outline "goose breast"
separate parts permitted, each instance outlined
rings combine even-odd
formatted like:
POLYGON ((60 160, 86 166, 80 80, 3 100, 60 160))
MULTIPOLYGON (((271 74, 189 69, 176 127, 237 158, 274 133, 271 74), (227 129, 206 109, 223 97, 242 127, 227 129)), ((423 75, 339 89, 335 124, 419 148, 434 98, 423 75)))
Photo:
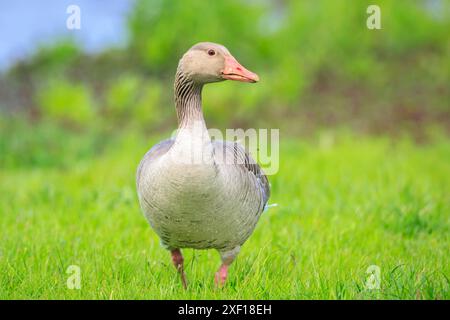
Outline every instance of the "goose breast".
POLYGON ((220 250, 230 249, 243 244, 253 231, 269 197, 270 190, 267 179, 260 168, 245 150, 237 143, 222 141, 213 141, 211 150, 214 162, 205 164, 189 164, 176 162, 170 154, 174 145, 174 140, 165 140, 151 149, 144 157, 139 166, 137 174, 137 187, 141 207, 146 217, 161 239, 163 246, 170 248, 188 248, 205 249, 214 248, 220 250))

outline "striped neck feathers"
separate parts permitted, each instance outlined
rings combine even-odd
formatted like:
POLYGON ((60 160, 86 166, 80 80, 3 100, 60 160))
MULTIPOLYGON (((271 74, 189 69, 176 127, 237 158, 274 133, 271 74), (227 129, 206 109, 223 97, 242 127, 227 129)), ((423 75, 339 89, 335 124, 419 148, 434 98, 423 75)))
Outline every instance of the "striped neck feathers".
POLYGON ((195 122, 200 122, 204 123, 204 119, 202 109, 202 99, 201 97, 203 84, 196 83, 179 69, 178 68, 176 75, 174 85, 175 102, 179 128, 191 127, 195 122))

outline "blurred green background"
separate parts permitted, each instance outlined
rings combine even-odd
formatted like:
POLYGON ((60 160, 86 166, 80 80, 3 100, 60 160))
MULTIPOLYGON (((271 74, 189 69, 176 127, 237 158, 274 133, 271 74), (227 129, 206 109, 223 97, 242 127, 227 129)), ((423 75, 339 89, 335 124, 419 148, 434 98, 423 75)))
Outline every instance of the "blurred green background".
MULTIPOLYGON (((450 140, 450 2, 445 0, 401 1, 288 0, 132 1, 124 16, 126 36, 120 42, 87 51, 73 32, 65 29, 65 3, 60 2, 60 35, 44 43, 32 43, 32 51, 7 66, 0 74, 0 274, 0 298, 315 298, 367 298, 436 299, 449 298, 450 140), (224 44, 245 67, 259 74, 261 81, 254 85, 226 82, 205 87, 203 101, 208 128, 280 128, 280 171, 269 179, 272 185, 272 203, 280 204, 264 215, 231 271, 230 285, 222 291, 213 291, 212 278, 219 259, 211 253, 186 250, 188 279, 192 282, 189 292, 181 292, 176 273, 139 210, 134 187, 134 173, 141 157, 154 143, 166 137, 177 127, 172 86, 178 60, 189 47, 202 40, 224 44), (67 266, 75 264, 83 268, 83 291, 70 291, 65 287, 67 266), (373 263, 382 267, 382 290, 371 291, 365 288, 366 268, 373 263), (382 30, 369 30, 366 26, 368 4, 380 5, 382 30)), ((81 6, 83 32, 90 33, 105 4, 85 0, 81 6)), ((26 14, 39 15, 55 7, 50 5, 26 14)), ((4 27, 3 36, 15 31, 4 27)), ((28 29, 34 26, 20 20, 28 29)), ((116 33, 114 23, 108 27, 116 33)))
POLYGON ((49 45, 42 46, 31 56, 11 67, 0 79, 0 102, 2 117, 13 114, 35 121, 47 120, 79 129, 97 127, 124 130, 130 127, 155 132, 174 128, 175 116, 172 99, 172 83, 178 60, 189 47, 200 41, 211 41, 224 44, 246 66, 260 75, 262 80, 257 86, 238 86, 232 83, 209 86, 205 92, 206 117, 211 127, 279 127, 285 135, 307 135, 321 128, 340 127, 349 128, 359 133, 386 134, 411 133, 416 139, 424 139, 428 126, 437 126, 448 132, 449 126, 450 18, 448 1, 378 1, 382 11, 382 30, 369 30, 366 26, 368 1, 271 1, 215 1, 207 4, 194 0, 186 4, 178 1, 136 1, 126 16, 127 39, 123 45, 93 54, 85 54, 70 37, 61 37, 49 45))

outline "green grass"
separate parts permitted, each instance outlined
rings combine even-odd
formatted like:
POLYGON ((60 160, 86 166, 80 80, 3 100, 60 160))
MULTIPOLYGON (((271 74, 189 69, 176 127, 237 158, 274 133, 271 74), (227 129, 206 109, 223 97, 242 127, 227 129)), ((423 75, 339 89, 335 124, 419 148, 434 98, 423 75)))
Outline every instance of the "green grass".
POLYGON ((184 291, 167 252, 159 246, 158 239, 139 210, 134 183, 136 166, 147 149, 161 137, 148 138, 135 132, 112 134, 93 132, 70 132, 46 125, 30 127, 19 123, 3 124, 0 142, 0 299, 287 299, 449 299, 450 140, 437 137, 425 145, 414 145, 406 137, 395 141, 381 138, 359 138, 353 135, 327 133, 306 141, 281 137, 280 169, 278 174, 270 177, 273 192, 271 202, 280 205, 263 214, 255 232, 243 247, 240 255, 232 266, 229 281, 224 289, 214 289, 213 276, 220 263, 216 251, 184 250, 189 288, 184 291), (381 286, 379 290, 370 290, 365 287, 367 267, 377 264, 381 271, 381 286), (81 290, 68 290, 66 269, 71 265, 79 265, 82 274, 81 290))

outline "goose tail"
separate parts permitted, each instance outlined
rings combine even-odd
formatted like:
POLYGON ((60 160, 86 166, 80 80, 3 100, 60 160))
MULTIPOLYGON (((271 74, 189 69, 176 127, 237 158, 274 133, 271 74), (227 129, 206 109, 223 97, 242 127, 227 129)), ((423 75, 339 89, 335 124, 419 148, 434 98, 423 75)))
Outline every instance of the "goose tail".
POLYGON ((277 207, 279 205, 276 203, 272 203, 274 204, 266 204, 264 208, 263 212, 265 212, 269 209, 273 207, 277 207))

